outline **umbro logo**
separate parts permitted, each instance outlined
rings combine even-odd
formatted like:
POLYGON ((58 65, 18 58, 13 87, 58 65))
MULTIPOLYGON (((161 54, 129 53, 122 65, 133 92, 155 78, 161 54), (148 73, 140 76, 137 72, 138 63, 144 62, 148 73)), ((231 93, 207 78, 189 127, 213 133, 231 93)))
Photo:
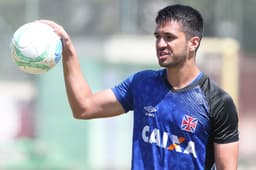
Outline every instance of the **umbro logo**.
POLYGON ((157 112, 157 109, 155 107, 151 106, 145 106, 144 109, 146 111, 145 115, 151 117, 155 117, 155 112, 157 112))

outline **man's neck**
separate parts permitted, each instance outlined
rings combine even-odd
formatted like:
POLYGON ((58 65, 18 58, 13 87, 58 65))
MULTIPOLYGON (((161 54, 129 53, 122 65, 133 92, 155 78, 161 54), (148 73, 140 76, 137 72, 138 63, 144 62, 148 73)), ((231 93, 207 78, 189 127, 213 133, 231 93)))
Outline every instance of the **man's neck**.
POLYGON ((192 66, 194 67, 185 67, 177 69, 178 68, 167 68, 167 79, 169 83, 170 83, 174 90, 182 89, 183 88, 187 86, 197 77, 200 72, 199 68, 196 66, 192 66))

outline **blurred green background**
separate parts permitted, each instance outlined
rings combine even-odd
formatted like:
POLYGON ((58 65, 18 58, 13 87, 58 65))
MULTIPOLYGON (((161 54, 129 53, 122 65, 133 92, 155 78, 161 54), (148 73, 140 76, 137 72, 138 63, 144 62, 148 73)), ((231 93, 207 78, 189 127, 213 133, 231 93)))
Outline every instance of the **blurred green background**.
MULTIPOLYGON (((116 169, 121 170, 130 169, 132 128, 132 114, 128 113, 118 117, 94 120, 74 120, 72 115, 65 92, 61 63, 47 73, 40 75, 31 75, 21 72, 15 65, 10 56, 10 44, 12 36, 16 29, 25 23, 39 19, 48 19, 53 20, 62 25, 71 36, 76 47, 84 74, 89 83, 94 91, 111 87, 123 80, 130 74, 141 69, 153 69, 158 68, 152 43, 155 24, 154 20, 157 10, 168 4, 182 3, 190 5, 201 11, 205 21, 205 36, 212 38, 230 38, 239 44, 238 59, 238 64, 235 70, 238 75, 238 82, 229 82, 237 88, 237 103, 240 119, 240 146, 239 169, 244 170, 256 169, 256 164, 254 160, 256 153, 254 143, 256 136, 254 132, 256 108, 255 102, 256 91, 252 89, 256 84, 254 76, 256 72, 256 50, 254 40, 256 32, 256 23, 254 19, 256 12, 256 1, 250 0, 126 0, 0 0, 0 47, 2 62, 0 62, 0 105, 1 109, 0 134, 0 170, 95 170, 116 169)), ((221 84, 220 80, 223 75, 218 66, 221 61, 211 58, 210 62, 201 62, 202 70, 212 75, 221 84)), ((207 48, 216 48, 214 43, 207 48)), ((209 60, 206 55, 204 60, 209 60)), ((230 72, 227 68, 224 72, 230 72)))

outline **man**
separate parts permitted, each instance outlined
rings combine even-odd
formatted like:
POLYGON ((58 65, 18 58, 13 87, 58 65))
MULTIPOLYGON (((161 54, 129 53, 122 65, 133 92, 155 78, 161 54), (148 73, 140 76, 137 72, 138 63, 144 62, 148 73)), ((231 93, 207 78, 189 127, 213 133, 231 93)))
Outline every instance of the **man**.
POLYGON ((134 74, 118 85, 111 89, 104 90, 100 92, 93 94, 82 74, 76 52, 69 36, 62 27, 51 21, 42 21, 52 26, 63 41, 63 65, 66 89, 69 101, 71 107, 75 118, 82 119, 100 118, 119 115, 130 110, 134 111, 133 143, 132 164, 132 169, 137 170, 186 169, 211 169, 216 165, 217 170, 232 170, 237 169, 238 149, 238 117, 236 109, 230 96, 210 80, 208 76, 201 72, 196 64, 196 52, 200 44, 203 32, 203 19, 198 11, 188 6, 180 5, 172 5, 164 8, 159 11, 156 20, 156 28, 154 33, 156 40, 156 52, 159 64, 165 69, 159 70, 146 70, 134 74))

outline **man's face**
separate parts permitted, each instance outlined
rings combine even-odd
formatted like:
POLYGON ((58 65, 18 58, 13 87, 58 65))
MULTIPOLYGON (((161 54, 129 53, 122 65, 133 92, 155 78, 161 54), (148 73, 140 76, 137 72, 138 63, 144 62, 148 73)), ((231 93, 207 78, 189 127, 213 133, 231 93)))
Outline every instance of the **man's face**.
POLYGON ((182 24, 178 22, 174 21, 170 21, 163 24, 157 24, 154 35, 155 35, 156 39, 156 50, 158 61, 160 66, 173 68, 175 67, 182 66, 186 60, 187 56, 187 51, 188 41, 186 40, 186 36, 182 28, 182 24))

